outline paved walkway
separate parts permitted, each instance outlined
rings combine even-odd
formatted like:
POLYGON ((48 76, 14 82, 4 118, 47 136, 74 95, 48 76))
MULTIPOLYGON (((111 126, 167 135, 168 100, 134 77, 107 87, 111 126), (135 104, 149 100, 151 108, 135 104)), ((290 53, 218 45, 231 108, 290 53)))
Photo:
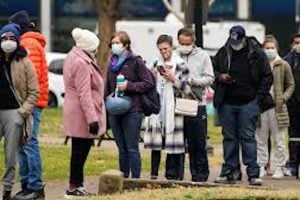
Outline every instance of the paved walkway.
MULTIPOLYGON (((263 185, 264 188, 283 189, 300 189, 300 180, 297 180, 293 177, 286 177, 281 180, 275 180, 270 177, 266 177, 264 180, 263 185)), ((68 180, 62 181, 52 181, 46 182, 46 194, 47 200, 54 200, 63 199, 64 194, 66 186, 68 185, 68 180)), ((98 191, 98 185, 99 177, 92 176, 94 177, 85 177, 85 185, 89 191, 96 194, 98 191)), ((210 174, 208 182, 214 183, 213 181, 219 174, 221 166, 210 166, 210 174)), ((52 144, 63 144, 65 138, 46 138, 42 137, 40 141, 43 143, 52 144)), ((103 141, 100 148, 116 148, 113 141, 103 141)), ((244 169, 243 177, 243 181, 239 184, 243 187, 248 187, 247 177, 244 169)), ((214 156, 222 156, 222 149, 219 147, 214 149, 214 156)), ((190 180, 190 176, 188 166, 186 166, 185 173, 185 180, 190 180)), ((149 173, 143 173, 142 178, 149 179, 149 173)), ((19 190, 19 184, 16 184, 15 189, 16 191, 19 190)), ((160 174, 160 179, 164 179, 162 171, 160 174)), ((212 157, 208 158, 212 160, 212 157)))

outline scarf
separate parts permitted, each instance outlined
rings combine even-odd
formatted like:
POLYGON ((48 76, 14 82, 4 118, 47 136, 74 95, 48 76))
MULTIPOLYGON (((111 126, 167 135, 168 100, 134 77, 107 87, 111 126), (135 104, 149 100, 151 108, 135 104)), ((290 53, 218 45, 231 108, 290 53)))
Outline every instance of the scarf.
POLYGON ((121 67, 122 69, 123 64, 127 58, 128 58, 132 55, 128 52, 130 51, 125 50, 127 51, 125 51, 120 55, 119 56, 117 55, 112 54, 110 58, 109 67, 111 71, 111 72, 115 73, 119 71, 120 71, 121 67))
MULTIPOLYGON (((176 120, 175 113, 175 102, 174 87, 173 83, 166 80, 158 73, 157 76, 157 90, 160 95, 161 107, 160 113, 156 115, 152 115, 147 118, 146 123, 146 132, 150 133, 143 136, 150 138, 145 138, 153 144, 153 150, 161 149, 162 137, 160 136, 165 136, 165 141, 166 145, 165 149, 167 153, 184 153, 184 146, 183 131, 181 135, 175 134, 175 125, 183 123, 183 117, 178 118, 178 116, 176 120), (167 144, 182 144, 180 148, 175 145, 169 149, 168 146, 173 146, 167 144), (159 143, 161 145, 155 145, 159 143)), ((173 51, 171 58, 169 62, 172 66, 172 73, 174 73, 176 78, 182 71, 177 66, 185 62, 173 51)), ((165 66, 165 62, 163 58, 159 57, 157 65, 165 66)))

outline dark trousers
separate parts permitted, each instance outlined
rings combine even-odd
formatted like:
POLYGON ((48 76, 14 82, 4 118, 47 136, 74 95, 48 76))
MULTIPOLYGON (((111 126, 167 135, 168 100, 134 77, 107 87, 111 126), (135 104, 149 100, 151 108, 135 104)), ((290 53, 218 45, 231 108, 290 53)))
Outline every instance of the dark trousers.
POLYGON ((83 182, 84 180, 83 175, 84 165, 90 150, 93 141, 92 139, 78 138, 72 138, 71 156, 70 167, 70 182, 69 182, 72 186, 77 187, 83 186, 83 182))
POLYGON ((184 117, 184 133, 188 148, 190 166, 190 170, 192 177, 192 181, 202 182, 207 180, 209 175, 208 160, 206 147, 207 129, 207 115, 205 106, 199 106, 197 116, 193 117, 184 117))
MULTIPOLYGON (((288 106, 289 115, 290 121, 290 125, 288 130, 289 138, 300 138, 300 104, 296 105, 298 106, 288 106)), ((289 145, 289 166, 287 167, 291 168, 292 172, 293 175, 295 171, 297 166, 296 167, 297 144, 294 142, 289 142, 288 147, 289 145)))
POLYGON ((152 150, 151 153, 151 176, 158 176, 160 163, 161 159, 161 151, 159 150, 152 150))
POLYGON ((249 178, 255 178, 259 177, 259 167, 257 163, 257 145, 255 137, 256 124, 259 113, 259 108, 256 100, 255 100, 243 105, 232 105, 224 104, 219 110, 220 117, 222 126, 224 159, 225 163, 223 164, 222 169, 221 176, 225 176, 230 174, 235 170, 239 168, 239 146, 241 143, 242 152, 242 156, 243 162, 247 167, 247 173, 249 178))
POLYGON ((185 154, 183 153, 181 154, 167 154, 166 163, 166 171, 165 175, 166 179, 171 180, 183 180, 184 174, 184 158, 185 154))

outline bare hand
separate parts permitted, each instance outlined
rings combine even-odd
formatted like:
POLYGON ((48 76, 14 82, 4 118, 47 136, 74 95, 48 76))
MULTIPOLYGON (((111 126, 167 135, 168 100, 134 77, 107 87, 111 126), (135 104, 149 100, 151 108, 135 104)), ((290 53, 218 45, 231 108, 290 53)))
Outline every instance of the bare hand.
POLYGON ((230 84, 234 82, 234 81, 230 75, 226 73, 222 73, 224 74, 220 74, 219 77, 219 82, 227 84, 230 84))
POLYGON ((123 82, 125 83, 121 83, 117 85, 118 91, 125 91, 127 88, 127 81, 123 82))
POLYGON ((173 82, 175 81, 175 77, 173 73, 169 70, 165 70, 167 71, 161 75, 168 81, 173 82))

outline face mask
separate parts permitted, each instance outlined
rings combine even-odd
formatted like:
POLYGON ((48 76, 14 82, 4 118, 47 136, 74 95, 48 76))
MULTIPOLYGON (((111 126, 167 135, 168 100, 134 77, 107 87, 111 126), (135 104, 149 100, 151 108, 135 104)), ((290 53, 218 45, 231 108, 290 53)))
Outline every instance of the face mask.
POLYGON ((113 54, 116 55, 120 55, 122 53, 123 49, 123 44, 121 43, 116 44, 118 43, 115 43, 114 45, 113 43, 111 49, 113 54))
POLYGON ((277 50, 275 49, 265 49, 264 51, 267 56, 269 60, 271 60, 275 59, 275 58, 277 55, 277 50))
POLYGON ((296 53, 300 54, 300 44, 296 45, 293 47, 293 48, 296 53))
POLYGON ((186 54, 184 55, 191 53, 191 52, 193 48, 193 46, 191 45, 186 46, 188 45, 180 45, 178 48, 178 49, 181 54, 186 54))
POLYGON ((241 50, 244 46, 244 44, 242 43, 238 45, 231 45, 231 46, 233 50, 237 51, 241 50))
POLYGON ((10 53, 14 52, 17 48, 17 42, 12 40, 5 40, 1 42, 1 49, 6 53, 10 53))

